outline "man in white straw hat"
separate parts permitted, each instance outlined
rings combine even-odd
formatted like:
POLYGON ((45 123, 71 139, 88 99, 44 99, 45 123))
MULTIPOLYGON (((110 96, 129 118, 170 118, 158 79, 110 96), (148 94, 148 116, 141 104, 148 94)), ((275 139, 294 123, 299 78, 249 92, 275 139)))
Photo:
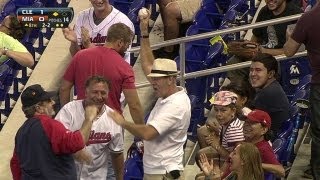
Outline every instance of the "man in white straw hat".
MULTIPOLYGON (((142 69, 152 85, 158 99, 148 118, 146 125, 134 124, 127 121, 117 112, 109 113, 116 123, 126 129, 135 136, 144 140, 144 153, 143 157, 144 175, 144 180, 180 179, 184 179, 183 170, 183 154, 184 156, 183 146, 187 139, 187 131, 190 123, 191 111, 191 107, 189 98, 186 93, 184 88, 176 85, 176 79, 178 72, 176 62, 169 59, 157 59, 155 60, 149 45, 149 40, 144 37, 141 41, 141 47, 144 48, 144 56, 141 60, 142 69)), ((145 23, 145 21, 141 21, 141 23, 145 23)))

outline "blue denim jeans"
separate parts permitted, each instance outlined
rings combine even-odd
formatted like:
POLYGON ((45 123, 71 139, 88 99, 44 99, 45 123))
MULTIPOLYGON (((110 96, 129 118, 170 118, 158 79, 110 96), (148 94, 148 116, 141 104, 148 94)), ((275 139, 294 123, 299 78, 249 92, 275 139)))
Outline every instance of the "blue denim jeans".
POLYGON ((314 179, 319 180, 320 180, 320 85, 312 84, 310 90, 310 95, 311 115, 311 135, 312 139, 311 148, 311 160, 310 160, 313 173, 314 179))

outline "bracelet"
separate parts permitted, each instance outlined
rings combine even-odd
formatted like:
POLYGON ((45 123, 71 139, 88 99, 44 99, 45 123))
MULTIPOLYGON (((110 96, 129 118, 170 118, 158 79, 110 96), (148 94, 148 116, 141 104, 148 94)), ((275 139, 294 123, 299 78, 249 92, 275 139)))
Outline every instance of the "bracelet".
POLYGON ((143 35, 139 36, 142 38, 149 38, 149 35, 143 35))

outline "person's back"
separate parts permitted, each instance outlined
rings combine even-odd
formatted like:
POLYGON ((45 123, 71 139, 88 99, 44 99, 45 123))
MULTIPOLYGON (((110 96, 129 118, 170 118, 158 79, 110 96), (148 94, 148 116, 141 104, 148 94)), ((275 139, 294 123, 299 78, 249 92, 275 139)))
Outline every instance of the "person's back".
POLYGON ((28 119, 22 126, 17 133, 16 138, 16 144, 15 149, 21 163, 20 166, 22 170, 21 173, 21 178, 24 180, 32 179, 33 180, 57 180, 55 179, 64 180, 76 180, 76 171, 74 162, 73 158, 71 154, 66 154, 57 156, 53 151, 46 133, 45 134, 44 124, 49 124, 45 121, 53 121, 50 119, 43 118, 39 119, 35 119, 38 117, 28 119))

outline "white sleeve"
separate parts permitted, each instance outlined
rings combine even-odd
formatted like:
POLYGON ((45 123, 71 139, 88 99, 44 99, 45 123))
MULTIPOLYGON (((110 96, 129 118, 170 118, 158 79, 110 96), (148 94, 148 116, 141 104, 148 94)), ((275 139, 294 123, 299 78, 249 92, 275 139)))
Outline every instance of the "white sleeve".
MULTIPOLYGON (((133 33, 135 37, 135 29, 133 24, 130 20, 130 19, 126 17, 128 19, 124 22, 123 23, 129 27, 133 32, 133 33)), ((127 63, 130 64, 131 61, 130 54, 129 52, 126 52, 124 58, 127 63)), ((129 51, 131 48, 132 44, 131 44, 128 49, 129 51)))
POLYGON ((124 148, 124 139, 122 131, 122 129, 120 126, 114 129, 117 129, 117 133, 114 134, 114 137, 111 138, 113 139, 109 142, 108 147, 110 151, 110 152, 117 153, 123 152, 124 148))
POLYGON ((65 127, 66 129, 70 129, 70 127, 72 123, 72 117, 71 113, 67 110, 66 106, 67 105, 63 106, 57 114, 55 118, 56 120, 61 122, 65 127))
POLYGON ((82 44, 81 35, 81 26, 83 26, 82 24, 84 16, 84 12, 83 11, 79 13, 77 17, 76 22, 74 26, 74 30, 76 34, 77 38, 77 42, 79 46, 80 45, 82 44))

